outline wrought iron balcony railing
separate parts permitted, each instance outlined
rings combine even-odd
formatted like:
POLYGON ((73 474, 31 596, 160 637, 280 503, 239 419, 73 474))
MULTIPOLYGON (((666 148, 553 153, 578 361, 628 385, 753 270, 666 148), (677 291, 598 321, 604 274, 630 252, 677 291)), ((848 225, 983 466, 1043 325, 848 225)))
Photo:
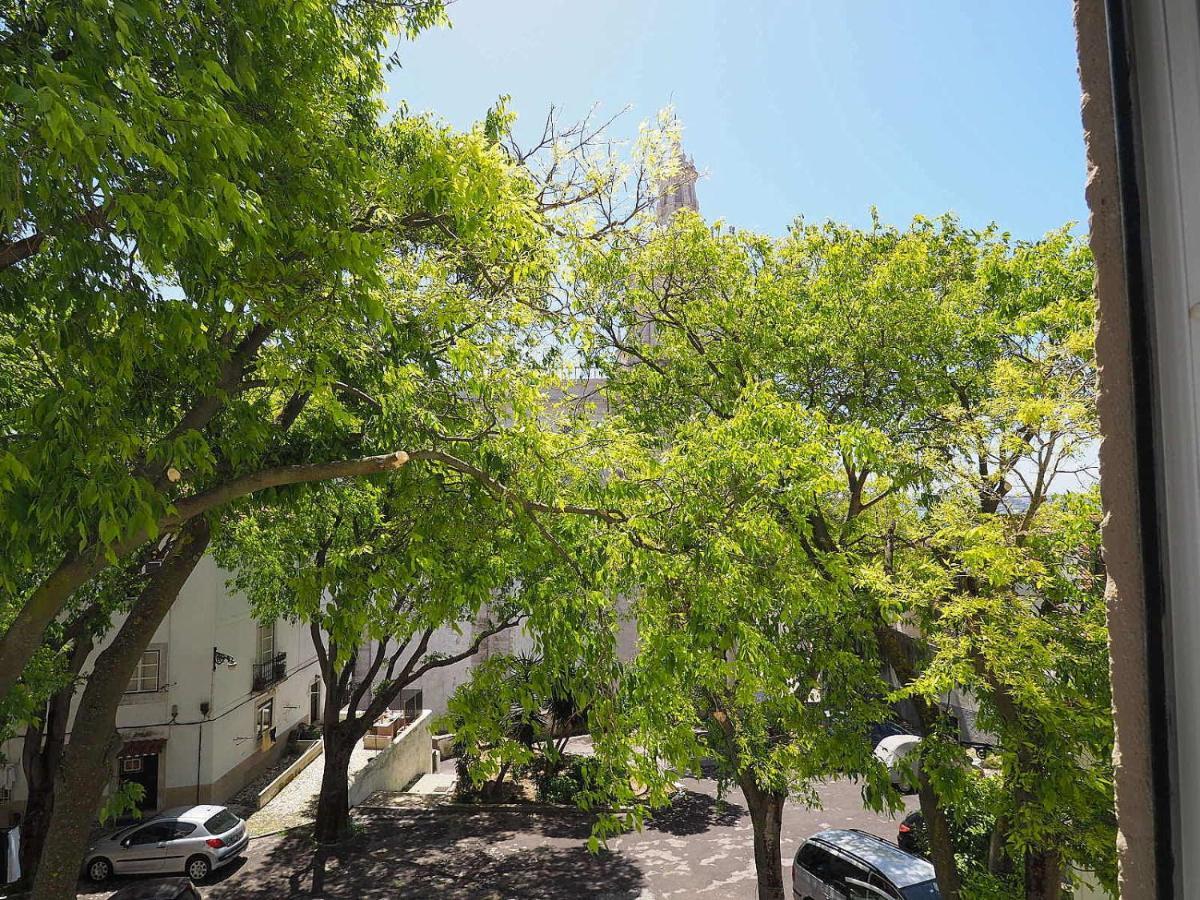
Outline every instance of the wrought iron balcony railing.
POLYGON ((261 691, 274 684, 283 680, 286 676, 286 653, 282 652, 269 659, 253 666, 252 691, 261 691))

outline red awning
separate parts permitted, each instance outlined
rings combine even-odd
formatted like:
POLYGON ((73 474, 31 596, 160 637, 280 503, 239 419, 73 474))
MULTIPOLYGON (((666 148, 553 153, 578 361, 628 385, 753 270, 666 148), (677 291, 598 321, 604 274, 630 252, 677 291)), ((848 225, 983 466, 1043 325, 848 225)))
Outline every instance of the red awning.
POLYGON ((151 739, 138 739, 126 741, 118 755, 118 758, 135 757, 157 755, 165 748, 166 738, 153 738, 151 739))

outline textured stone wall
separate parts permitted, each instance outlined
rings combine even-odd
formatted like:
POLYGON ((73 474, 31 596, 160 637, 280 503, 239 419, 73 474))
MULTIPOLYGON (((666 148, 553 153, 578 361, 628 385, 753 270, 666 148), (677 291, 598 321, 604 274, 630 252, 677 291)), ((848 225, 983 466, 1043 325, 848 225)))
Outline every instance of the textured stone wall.
POLYGON ((1090 243, 1096 262, 1096 290, 1099 306, 1097 353, 1100 369, 1099 411, 1103 438, 1100 449, 1101 487, 1106 517, 1103 532, 1104 555, 1109 577, 1107 595, 1116 743, 1115 753, 1121 898, 1150 898, 1156 895, 1148 679, 1145 601, 1136 454, 1130 310, 1126 282, 1107 27, 1103 3, 1098 0, 1076 0, 1075 17, 1082 97, 1081 111, 1087 149, 1086 194, 1090 212, 1090 243))

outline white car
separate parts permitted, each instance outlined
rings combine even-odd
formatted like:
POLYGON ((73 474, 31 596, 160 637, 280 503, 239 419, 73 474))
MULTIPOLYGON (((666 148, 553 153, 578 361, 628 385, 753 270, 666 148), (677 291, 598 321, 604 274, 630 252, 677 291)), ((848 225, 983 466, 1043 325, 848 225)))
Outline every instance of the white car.
POLYGON ((84 872, 92 882, 102 882, 113 874, 154 874, 183 872, 194 881, 203 881, 214 870, 228 864, 244 851, 249 841, 245 822, 225 807, 209 805, 172 808, 99 840, 89 848, 85 857, 84 872))
POLYGON ((887 767, 892 783, 903 790, 915 788, 917 756, 912 753, 920 743, 920 736, 902 734, 885 737, 875 746, 874 755, 887 767))

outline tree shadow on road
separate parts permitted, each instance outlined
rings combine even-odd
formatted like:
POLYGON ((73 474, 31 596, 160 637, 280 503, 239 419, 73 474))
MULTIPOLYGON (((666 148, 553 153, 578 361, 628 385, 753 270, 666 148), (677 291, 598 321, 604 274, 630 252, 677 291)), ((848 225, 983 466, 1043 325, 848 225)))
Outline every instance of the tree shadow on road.
MULTIPOLYGON (((545 838, 549 823, 531 823, 528 811, 510 810, 455 812, 445 809, 397 814, 391 811, 365 812, 358 818, 362 829, 352 840, 333 848, 316 848, 305 836, 284 836, 265 849, 237 884, 219 885, 205 897, 215 900, 226 898, 345 898, 349 900, 438 897, 453 900, 505 900, 517 897, 533 900, 580 900, 585 897, 612 900, 636 900, 647 883, 644 874, 630 859, 611 853, 590 854, 584 839, 559 833, 545 838)), ((567 820, 568 833, 575 834, 575 822, 567 820)))
POLYGON ((675 797, 670 806, 655 810, 646 824, 646 828, 678 836, 685 836, 703 833, 714 827, 731 827, 748 813, 741 805, 690 790, 683 790, 675 797))

